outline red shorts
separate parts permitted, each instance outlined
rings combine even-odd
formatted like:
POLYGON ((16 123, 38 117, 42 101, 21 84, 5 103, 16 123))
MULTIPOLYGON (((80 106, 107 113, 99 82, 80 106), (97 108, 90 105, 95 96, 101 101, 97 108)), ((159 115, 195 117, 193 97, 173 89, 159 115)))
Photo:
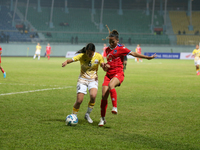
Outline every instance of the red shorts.
POLYGON ((122 73, 118 73, 112 76, 110 76, 106 74, 105 78, 104 76, 104 81, 102 85, 103 86, 108 86, 108 85, 112 78, 116 77, 120 82, 120 85, 118 86, 120 86, 124 79, 124 72, 120 72, 122 73))
POLYGON ((1 62, 1 54, 0 56, 0 64, 1 62))

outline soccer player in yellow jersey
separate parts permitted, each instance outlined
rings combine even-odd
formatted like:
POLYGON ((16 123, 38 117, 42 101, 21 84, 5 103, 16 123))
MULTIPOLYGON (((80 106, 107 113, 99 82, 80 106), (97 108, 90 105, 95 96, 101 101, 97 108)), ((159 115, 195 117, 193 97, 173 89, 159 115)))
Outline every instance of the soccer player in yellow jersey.
POLYGON ((62 63, 62 67, 64 67, 68 64, 73 62, 80 61, 81 69, 77 84, 77 98, 75 103, 73 107, 73 114, 77 115, 78 112, 81 104, 84 98, 84 95, 87 94, 87 88, 90 94, 90 100, 89 102, 87 111, 85 115, 85 119, 90 123, 93 123, 93 121, 90 117, 90 114, 94 106, 98 88, 98 77, 97 73, 99 64, 105 71, 109 68, 109 65, 104 63, 104 62, 103 58, 101 54, 95 52, 95 45, 92 43, 90 43, 88 44, 76 53, 81 53, 71 59, 67 60, 66 61, 62 63))
POLYGON ((38 54, 38 61, 40 58, 41 50, 42 46, 41 48, 40 43, 37 43, 36 48, 35 54, 33 58, 34 60, 38 54))
POLYGON ((194 62, 196 67, 196 71, 197 75, 200 75, 199 69, 200 61, 200 52, 199 45, 196 45, 196 49, 194 49, 192 53, 194 56, 194 62))

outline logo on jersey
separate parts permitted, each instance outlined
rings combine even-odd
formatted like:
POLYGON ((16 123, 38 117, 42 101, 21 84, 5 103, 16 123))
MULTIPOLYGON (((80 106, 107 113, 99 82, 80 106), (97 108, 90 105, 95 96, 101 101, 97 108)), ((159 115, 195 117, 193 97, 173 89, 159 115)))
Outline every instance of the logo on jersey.
POLYGON ((114 58, 115 57, 111 54, 108 54, 107 59, 107 61, 111 62, 114 58))
POLYGON ((117 50, 114 50, 113 54, 116 54, 117 52, 117 50))
POLYGON ((97 63, 99 62, 97 58, 94 63, 95 64, 99 64, 97 63))

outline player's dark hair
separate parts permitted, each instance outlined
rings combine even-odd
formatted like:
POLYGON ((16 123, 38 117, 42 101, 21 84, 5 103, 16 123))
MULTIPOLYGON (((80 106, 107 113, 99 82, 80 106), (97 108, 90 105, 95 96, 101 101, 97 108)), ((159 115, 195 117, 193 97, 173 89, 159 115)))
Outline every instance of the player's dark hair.
POLYGON ((76 52, 76 54, 79 53, 86 53, 86 50, 90 50, 94 52, 95 52, 95 45, 93 43, 89 43, 85 46, 87 47, 84 47, 80 50, 76 52))
POLYGON ((109 34, 108 38, 107 36, 106 39, 101 39, 104 40, 109 39, 109 37, 115 37, 118 41, 119 39, 119 34, 117 30, 112 30, 111 32, 109 28, 106 24, 106 26, 108 30, 109 34))
POLYGON ((114 38, 119 39, 119 34, 117 30, 113 30, 109 33, 109 37, 116 37, 114 38))

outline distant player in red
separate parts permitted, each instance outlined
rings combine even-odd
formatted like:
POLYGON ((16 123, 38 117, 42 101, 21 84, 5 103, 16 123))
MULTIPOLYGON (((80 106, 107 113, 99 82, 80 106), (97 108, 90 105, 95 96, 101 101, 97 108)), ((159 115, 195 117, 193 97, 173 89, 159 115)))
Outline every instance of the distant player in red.
MULTIPOLYGON (((141 50, 142 51, 139 43, 136 48, 137 49, 137 53, 141 54, 141 50)), ((137 58, 137 62, 139 63, 139 59, 140 59, 141 63, 142 62, 142 58, 139 58, 137 58)))
POLYGON ((0 68, 3 74, 3 77, 6 78, 6 73, 2 67, 1 66, 1 59, 2 49, 0 45, 0 68))
POLYGON ((107 45, 105 43, 104 46, 102 50, 103 50, 103 55, 102 53, 103 58, 106 58, 106 54, 105 49, 106 51, 107 45))
POLYGON ((117 31, 116 30, 112 30, 114 31, 109 32, 109 45, 106 50, 107 58, 107 64, 111 65, 110 66, 110 67, 107 71, 106 75, 105 75, 103 84, 102 85, 102 91, 101 110, 101 119, 98 125, 103 127, 106 122, 105 118, 108 101, 107 100, 109 95, 109 93, 111 98, 113 107, 112 112, 113 114, 117 114, 117 94, 115 88, 116 86, 120 86, 124 79, 123 64, 123 62, 124 56, 129 55, 131 55, 135 57, 149 59, 149 60, 154 58, 156 57, 156 53, 152 56, 147 56, 134 52, 133 52, 117 42, 119 42, 119 35, 117 31))
POLYGON ((51 47, 49 43, 48 43, 46 47, 46 55, 49 61, 51 52, 51 47))

